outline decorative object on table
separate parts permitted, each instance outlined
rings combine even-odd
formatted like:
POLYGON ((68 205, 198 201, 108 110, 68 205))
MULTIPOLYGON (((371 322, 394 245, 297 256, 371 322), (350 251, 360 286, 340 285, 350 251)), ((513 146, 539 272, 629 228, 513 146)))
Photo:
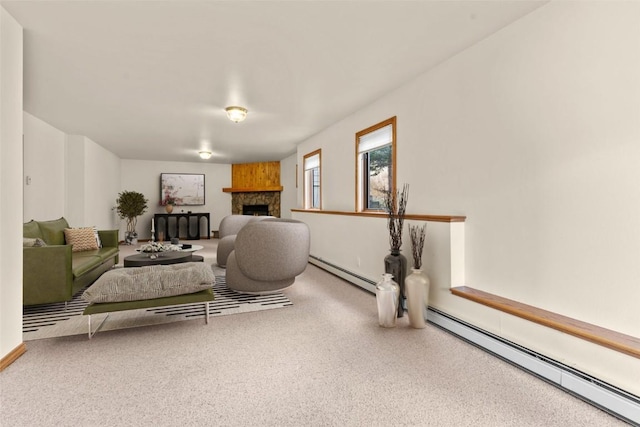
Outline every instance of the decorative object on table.
POLYGON ((426 222, 422 227, 409 225, 409 229, 412 249, 413 263, 412 273, 405 278, 405 290, 407 301, 407 307, 410 326, 414 328, 422 328, 426 327, 428 300, 430 281, 428 277, 422 270, 422 255, 426 232, 426 222))
POLYGON ((165 207, 166 212, 170 214, 171 212, 172 214, 174 206, 176 202, 176 201, 173 197, 169 196, 166 196, 162 203, 165 207))
POLYGON ((147 208, 147 200, 142 193, 131 191, 124 191, 118 194, 118 198, 116 201, 116 209, 121 219, 126 219, 127 227, 127 231, 125 235, 125 245, 137 244, 137 234, 135 230, 137 222, 137 217, 143 214, 147 208))
POLYGON ((395 327, 398 312, 399 294, 400 292, 398 284, 392 279, 392 274, 388 273, 384 273, 382 276, 382 280, 376 285, 376 300, 377 304, 379 325, 382 327, 395 327))
POLYGON ((389 232, 390 252, 384 259, 385 273, 392 274, 399 287, 399 298, 397 310, 399 318, 404 316, 404 307, 405 293, 404 282, 407 270, 407 261, 405 256, 401 254, 402 236, 404 220, 408 198, 408 184, 404 184, 401 192, 395 191, 386 191, 383 200, 384 208, 388 215, 387 223, 389 232))
POLYGON ((152 243, 145 244, 140 247, 139 250, 142 253, 148 253, 151 259, 156 259, 159 253, 171 251, 181 251, 182 247, 178 245, 160 243, 158 242, 150 242, 152 243))

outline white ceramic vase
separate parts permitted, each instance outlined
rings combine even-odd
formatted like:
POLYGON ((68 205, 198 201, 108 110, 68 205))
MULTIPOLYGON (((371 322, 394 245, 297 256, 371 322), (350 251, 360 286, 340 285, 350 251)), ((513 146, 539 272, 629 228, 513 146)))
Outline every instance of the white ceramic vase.
POLYGON ((399 287, 397 283, 392 280, 392 274, 386 273, 382 275, 382 281, 376 285, 376 298, 378 313, 379 325, 382 327, 395 327, 398 309, 399 287))
POLYGON ((410 326, 414 328, 426 328, 427 311, 430 281, 427 275, 420 269, 416 269, 412 268, 412 273, 405 278, 405 290, 407 307, 410 326))

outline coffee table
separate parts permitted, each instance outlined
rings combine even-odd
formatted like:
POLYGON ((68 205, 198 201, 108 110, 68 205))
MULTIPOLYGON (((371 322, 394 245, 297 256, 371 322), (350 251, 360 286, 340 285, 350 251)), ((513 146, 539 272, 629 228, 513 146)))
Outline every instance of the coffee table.
POLYGON ((203 256, 193 255, 193 252, 181 251, 168 251, 166 252, 158 252, 156 258, 151 258, 149 253, 141 253, 128 256, 124 258, 124 267, 139 267, 153 265, 165 265, 189 262, 203 262, 203 256))
POLYGON ((181 250, 184 252, 194 252, 200 250, 202 250, 204 247, 200 245, 191 245, 191 247, 189 248, 184 248, 184 246, 181 250))

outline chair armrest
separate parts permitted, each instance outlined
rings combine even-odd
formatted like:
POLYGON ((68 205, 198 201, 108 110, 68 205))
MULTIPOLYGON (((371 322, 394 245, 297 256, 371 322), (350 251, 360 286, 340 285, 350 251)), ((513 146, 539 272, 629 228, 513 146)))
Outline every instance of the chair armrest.
POLYGON ((71 245, 51 245, 43 247, 33 247, 23 248, 23 300, 25 305, 30 305, 66 301, 70 300, 73 294, 72 253, 71 245))
POLYGON ((97 230, 100 237, 103 247, 119 247, 119 230, 97 230))

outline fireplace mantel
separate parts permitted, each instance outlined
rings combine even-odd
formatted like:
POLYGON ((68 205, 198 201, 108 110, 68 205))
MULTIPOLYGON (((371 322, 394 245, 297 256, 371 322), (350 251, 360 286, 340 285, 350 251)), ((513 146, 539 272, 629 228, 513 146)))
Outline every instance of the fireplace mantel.
POLYGON ((239 188, 231 187, 223 188, 222 191, 228 193, 235 193, 258 192, 279 192, 283 191, 283 186, 271 186, 269 187, 263 187, 243 188, 239 188))

